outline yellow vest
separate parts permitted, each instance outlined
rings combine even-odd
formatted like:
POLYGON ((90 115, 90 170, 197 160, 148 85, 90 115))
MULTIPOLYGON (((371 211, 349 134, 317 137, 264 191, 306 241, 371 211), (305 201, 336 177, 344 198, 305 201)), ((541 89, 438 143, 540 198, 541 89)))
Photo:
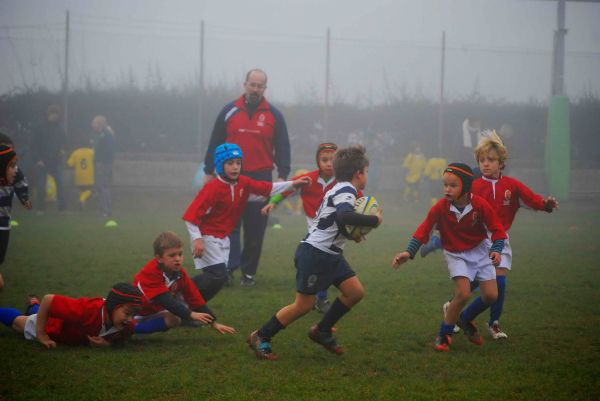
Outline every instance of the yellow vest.
POLYGON ((421 154, 413 153, 409 153, 404 160, 403 165, 408 171, 405 179, 407 183, 415 183, 419 181, 423 172, 426 162, 425 157, 421 154))
POLYGON ((424 175, 431 180, 441 180, 442 178, 443 172, 447 166, 447 161, 443 158, 432 158, 427 161, 425 168, 424 175))
POLYGON ((79 148, 73 151, 67 162, 68 166, 75 169, 75 186, 93 186, 95 182, 94 177, 94 149, 85 147, 87 148, 79 148))

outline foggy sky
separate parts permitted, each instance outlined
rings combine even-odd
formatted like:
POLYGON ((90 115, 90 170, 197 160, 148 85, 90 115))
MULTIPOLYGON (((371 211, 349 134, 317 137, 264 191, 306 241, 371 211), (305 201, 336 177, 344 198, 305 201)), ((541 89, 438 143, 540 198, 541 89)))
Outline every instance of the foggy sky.
MULTIPOLYGON (((205 84, 241 85, 246 70, 257 66, 269 74, 268 98, 284 102, 323 99, 325 75, 325 36, 327 28, 331 28, 331 89, 333 98, 353 102, 379 102, 401 92, 437 99, 439 92, 442 30, 446 32, 446 97, 453 100, 476 92, 487 97, 511 101, 546 100, 550 90, 550 69, 553 32, 556 28, 556 1, 476 0, 369 0, 281 0, 231 1, 89 0, 0 0, 0 95, 19 88, 41 86, 58 90, 64 69, 65 12, 69 9, 71 21, 70 87, 84 86, 84 76, 100 86, 115 86, 132 78, 141 88, 158 80, 168 87, 183 88, 197 82, 199 67, 199 30, 201 20, 205 20, 205 84)), ((600 3, 572 3, 567 3, 565 87, 568 96, 578 97, 585 93, 600 94, 600 3)))

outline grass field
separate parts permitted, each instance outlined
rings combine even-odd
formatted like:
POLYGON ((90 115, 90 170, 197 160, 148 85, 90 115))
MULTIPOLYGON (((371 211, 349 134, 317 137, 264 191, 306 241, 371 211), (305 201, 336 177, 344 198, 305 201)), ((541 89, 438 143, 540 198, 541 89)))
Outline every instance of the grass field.
MULTIPOLYGON (((396 193, 379 196, 384 209, 384 225, 372 233, 364 244, 347 244, 346 256, 365 286, 366 296, 338 325, 338 338, 348 349, 343 357, 334 356, 307 340, 307 329, 321 317, 314 311, 276 336, 273 346, 282 359, 276 362, 257 361, 245 342, 248 333, 263 324, 277 309, 293 300, 294 291, 293 252, 305 229, 305 218, 279 214, 283 230, 268 230, 256 289, 226 288, 210 303, 222 322, 235 326, 240 333, 225 337, 210 329, 184 328, 133 339, 125 347, 102 349, 60 347, 48 352, 35 342, 27 341, 4 326, 0 327, 0 400, 482 400, 600 400, 600 288, 600 205, 591 203, 564 203, 555 215, 520 211, 510 235, 515 259, 508 283, 503 325, 510 337, 506 342, 492 342, 486 332, 484 346, 471 345, 461 334, 455 336, 451 353, 436 353, 431 347, 441 319, 441 306, 453 288, 440 253, 412 261, 396 272, 389 266, 395 251, 402 250, 428 208, 424 205, 401 206, 396 193)), ((123 194, 117 202, 118 228, 107 229, 94 213, 36 215, 15 207, 20 226, 12 231, 7 261, 1 267, 7 285, 0 295, 0 306, 23 307, 26 294, 58 293, 74 296, 104 296, 112 283, 130 280, 152 255, 151 241, 162 230, 174 230, 188 240, 180 215, 192 194, 181 194, 169 199, 166 193, 140 195, 123 194)), ((477 320, 483 331, 487 312, 477 320)), ((186 246, 187 267, 190 271, 190 254, 186 246)))

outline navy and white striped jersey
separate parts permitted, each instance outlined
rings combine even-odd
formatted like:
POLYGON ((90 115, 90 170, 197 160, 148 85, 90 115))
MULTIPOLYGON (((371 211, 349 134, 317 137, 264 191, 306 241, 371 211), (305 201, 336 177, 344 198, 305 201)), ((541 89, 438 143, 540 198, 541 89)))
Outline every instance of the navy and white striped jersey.
POLYGON ((0 186, 0 230, 10 230, 10 225, 12 206, 13 195, 16 194, 20 201, 24 203, 29 200, 29 193, 27 180, 17 166, 17 171, 12 185, 4 186, 0 186))
POLYGON ((338 212, 353 212, 355 203, 357 196, 357 189, 349 182, 339 182, 326 193, 306 236, 302 242, 306 242, 318 249, 331 254, 338 254, 342 252, 346 240, 345 231, 345 226, 337 221, 338 212))

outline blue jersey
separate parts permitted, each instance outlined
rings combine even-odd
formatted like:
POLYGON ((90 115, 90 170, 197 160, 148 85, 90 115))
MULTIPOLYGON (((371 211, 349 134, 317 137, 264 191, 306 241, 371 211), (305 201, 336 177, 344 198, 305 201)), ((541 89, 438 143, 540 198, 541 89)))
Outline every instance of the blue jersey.
POLYGON ((302 242, 305 242, 324 252, 332 254, 338 254, 342 252, 346 239, 346 230, 343 224, 338 223, 337 216, 338 212, 354 211, 354 207, 357 196, 357 189, 349 182, 339 182, 326 193, 306 236, 302 242))

